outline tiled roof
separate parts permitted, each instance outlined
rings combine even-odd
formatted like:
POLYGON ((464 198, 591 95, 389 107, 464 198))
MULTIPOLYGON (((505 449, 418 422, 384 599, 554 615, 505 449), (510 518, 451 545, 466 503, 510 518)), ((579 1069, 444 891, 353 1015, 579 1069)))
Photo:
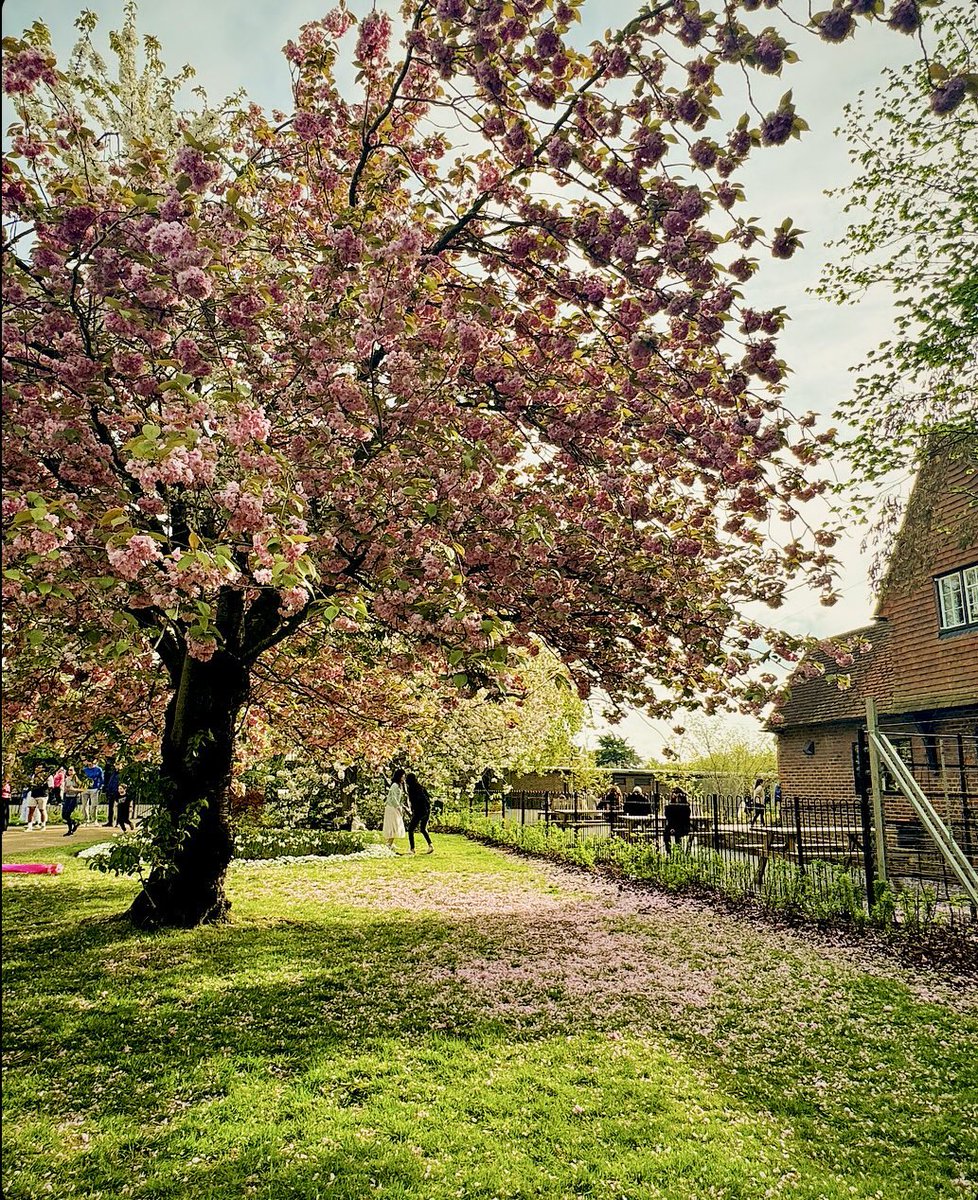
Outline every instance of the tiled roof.
POLYGON ((823 677, 797 680, 791 683, 789 696, 777 710, 783 719, 779 723, 769 722, 768 728, 774 730, 807 725, 864 718, 866 697, 873 696, 882 712, 888 709, 892 692, 892 667, 889 648, 890 630, 888 622, 881 620, 874 624, 830 639, 834 643, 857 637, 871 644, 871 650, 857 657, 852 665, 841 669, 827 653, 816 651, 807 656, 806 661, 824 664, 827 674, 849 674, 852 680, 850 689, 840 690, 835 683, 823 677))

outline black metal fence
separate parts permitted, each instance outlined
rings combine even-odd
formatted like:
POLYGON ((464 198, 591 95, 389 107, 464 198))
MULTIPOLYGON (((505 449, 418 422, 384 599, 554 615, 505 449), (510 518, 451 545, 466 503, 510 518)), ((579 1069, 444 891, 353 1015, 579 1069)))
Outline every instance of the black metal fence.
POLYGON ((808 877, 809 886, 836 887, 840 873, 847 875, 867 910, 874 892, 873 825, 869 801, 859 797, 837 801, 795 796, 757 806, 746 796, 719 795, 691 798, 690 833, 679 838, 667 830, 664 815, 665 795, 654 795, 643 802, 629 797, 619 809, 599 808, 593 796, 584 792, 513 792, 506 795, 482 795, 468 801, 469 812, 506 824, 539 825, 545 833, 553 829, 572 832, 576 839, 618 839, 668 852, 677 847, 687 851, 710 851, 701 864, 708 876, 712 865, 719 874, 727 865, 750 869, 738 873, 766 895, 794 887, 798 874, 808 877), (787 863, 793 870, 780 869, 787 863))
MULTIPOLYGON (((740 889, 776 905, 790 899, 802 884, 806 892, 836 906, 844 892, 861 911, 869 912, 877 895, 878 864, 875 855, 874 824, 869 793, 839 800, 794 794, 757 807, 749 797, 716 794, 691 798, 690 832, 680 839, 667 832, 664 816, 665 794, 629 799, 617 810, 599 807, 595 797, 586 792, 513 791, 506 795, 484 793, 467 801, 469 813, 505 825, 536 826, 548 840, 555 829, 575 843, 616 839, 666 854, 678 846, 696 860, 697 875, 706 885, 727 891, 733 874, 740 889)), ((884 829, 889 877, 903 897, 904 907, 935 904, 967 920, 971 913, 949 903, 963 892, 931 840, 918 835, 921 825, 884 807, 884 829)), ((954 835, 966 843, 969 832, 978 831, 978 816, 964 788, 948 821, 954 835)))
MULTIPOLYGON (((926 733, 916 724, 888 724, 881 729, 971 864, 978 867, 978 735, 926 733)), ((885 853, 889 874, 896 879, 934 888, 941 897, 954 894, 958 885, 945 860, 885 767, 882 771, 885 853)))

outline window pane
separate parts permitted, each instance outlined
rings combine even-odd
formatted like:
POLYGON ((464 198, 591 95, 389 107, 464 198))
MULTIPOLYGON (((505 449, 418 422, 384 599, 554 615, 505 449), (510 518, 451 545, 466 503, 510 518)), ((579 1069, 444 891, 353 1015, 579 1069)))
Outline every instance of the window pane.
POLYGON ((966 623, 962 577, 960 572, 937 580, 940 603, 940 622, 941 628, 952 628, 960 626, 966 623))
POLYGON ((978 623, 978 566, 967 567, 963 572, 968 611, 968 619, 970 623, 978 623))

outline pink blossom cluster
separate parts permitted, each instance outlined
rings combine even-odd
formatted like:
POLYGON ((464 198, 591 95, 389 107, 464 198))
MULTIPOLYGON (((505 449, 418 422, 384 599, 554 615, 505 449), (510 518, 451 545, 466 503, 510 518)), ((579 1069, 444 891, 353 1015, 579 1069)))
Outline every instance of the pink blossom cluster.
POLYGON ((215 469, 214 459, 205 446, 174 445, 157 461, 131 459, 127 461, 126 468, 130 475, 139 482, 146 492, 153 492, 159 483, 198 488, 209 486, 213 482, 215 469))
POLYGON ((359 33, 355 49, 356 60, 368 68, 376 69, 385 63, 390 44, 391 28, 390 17, 384 12, 371 11, 360 22, 359 33))
POLYGON ((182 265, 186 255, 196 250, 196 241, 191 230, 182 222, 170 220, 157 223, 152 226, 147 239, 147 246, 150 252, 164 261, 167 265, 177 267, 182 265))
POLYGON ((252 441, 266 443, 271 431, 271 424, 264 410, 245 406, 237 409, 225 424, 224 430, 227 440, 235 449, 241 449, 252 441))
POLYGON ((130 537, 127 542, 120 546, 108 545, 107 555, 112 568, 120 578, 134 581, 146 566, 159 560, 161 556, 158 544, 151 537, 141 534, 137 534, 130 537))
POLYGON ((57 77, 52 60, 37 47, 27 46, 15 54, 4 63, 3 80, 4 91, 11 96, 31 93, 40 82, 54 87, 57 77))
POLYGON ((191 187, 197 192, 202 193, 220 177, 221 171, 219 164, 208 158, 198 149, 186 145, 180 149, 175 157, 173 168, 175 173, 188 175, 191 187))

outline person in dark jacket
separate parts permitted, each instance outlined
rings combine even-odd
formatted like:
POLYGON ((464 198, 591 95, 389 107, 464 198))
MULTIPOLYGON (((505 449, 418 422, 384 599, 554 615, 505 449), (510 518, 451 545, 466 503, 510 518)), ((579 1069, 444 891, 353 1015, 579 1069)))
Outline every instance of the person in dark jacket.
POLYGON ((135 826, 132 820, 132 811, 131 802, 128 797, 126 785, 120 784, 118 789, 117 804, 117 821, 118 827, 124 831, 129 830, 134 830, 135 826))
POLYGON ((81 786, 73 769, 65 773, 62 790, 61 815, 67 827, 67 831, 63 836, 72 836, 80 826, 81 822, 75 818, 74 813, 80 802, 81 786))
POLYGON ((405 781, 407 796, 411 811, 411 815, 407 831, 409 840, 410 854, 415 854, 414 831, 420 831, 427 844, 427 853, 433 853, 434 848, 427 830, 427 825, 431 815, 431 797, 412 771, 406 775, 405 781))
POLYGON ((103 774, 104 778, 103 788, 106 796, 108 812, 105 827, 110 828, 114 825, 115 808, 119 798, 120 778, 116 763, 114 758, 109 758, 106 762, 103 774))
POLYGON ((664 815, 664 837, 666 853, 671 852, 673 842, 681 847, 684 838, 689 836, 691 829, 691 808, 685 792, 677 786, 671 793, 669 803, 665 806, 664 815))

